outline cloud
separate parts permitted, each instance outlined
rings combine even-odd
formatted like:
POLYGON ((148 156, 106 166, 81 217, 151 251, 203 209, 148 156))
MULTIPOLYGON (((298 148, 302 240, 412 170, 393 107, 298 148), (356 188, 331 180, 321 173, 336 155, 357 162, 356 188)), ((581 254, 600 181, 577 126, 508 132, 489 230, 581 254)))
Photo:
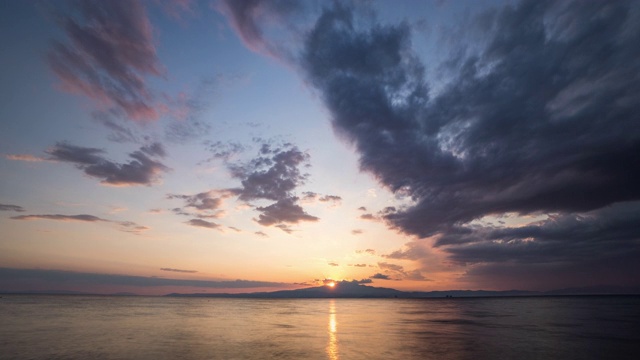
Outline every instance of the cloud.
POLYGON ((7 154, 3 156, 10 160, 18 161, 33 162, 39 162, 50 161, 48 160, 43 158, 28 154, 7 154))
POLYGON ((379 268, 383 269, 384 270, 388 270, 396 272, 402 272, 403 270, 403 266, 388 263, 384 262, 379 262, 378 264, 379 268))
POLYGON ((110 221, 91 215, 84 214, 76 215, 47 214, 42 215, 25 215, 15 216, 10 219, 17 220, 36 220, 43 219, 47 220, 70 221, 93 222, 105 221, 103 222, 110 222, 110 221))
POLYGON ((490 227, 460 228, 441 237, 436 242, 436 246, 442 247, 450 254, 452 259, 463 263, 494 262, 566 262, 577 263, 600 257, 613 257, 640 253, 640 235, 637 230, 637 225, 640 221, 640 202, 629 202, 579 214, 562 214, 551 216, 547 219, 520 227, 490 227))
POLYGON ((149 230, 150 228, 146 226, 140 225, 134 222, 130 221, 122 221, 116 223, 120 226, 120 230, 124 232, 127 232, 135 234, 140 234, 145 231, 149 230))
MULTIPOLYGON (((14 284, 18 282, 24 285, 31 284, 45 284, 47 290, 60 286, 72 285, 91 286, 113 285, 143 287, 143 288, 161 286, 197 287, 206 288, 232 288, 236 289, 245 288, 253 288, 262 287, 267 288, 288 286, 288 284, 272 282, 245 280, 224 280, 220 281, 204 280, 171 279, 167 278, 106 274, 52 270, 30 269, 0 268, 0 281, 14 284)), ((31 290, 27 288, 25 290, 31 290)))
POLYGON ((267 237, 269 236, 265 233, 261 231, 256 231, 258 232, 254 232, 254 234, 259 236, 262 237, 267 237))
POLYGON ((328 265, 334 267, 340 266, 338 263, 334 262, 328 262, 328 265))
POLYGON ((176 208, 172 209, 175 214, 201 218, 218 218, 223 216, 224 212, 221 208, 223 207, 224 200, 234 195, 234 192, 224 191, 212 190, 193 195, 175 194, 167 194, 167 199, 180 199, 184 201, 184 208, 176 208), (190 209, 195 212, 190 212, 185 209, 190 209))
POLYGON ((246 147, 239 143, 233 142, 224 142, 218 141, 214 142, 210 141, 205 141, 206 150, 212 154, 212 157, 204 161, 209 162, 215 160, 222 160, 228 162, 238 155, 242 153, 246 150, 246 147))
POLYGON ((373 282, 373 280, 371 279, 363 279, 359 280, 352 280, 351 283, 360 284, 369 284, 373 282))
POLYGON ((217 10, 227 18, 231 27, 244 43, 246 47, 255 52, 280 60, 286 60, 293 57, 284 45, 282 41, 275 41, 268 37, 264 36, 263 29, 267 24, 271 25, 284 23, 283 19, 287 17, 287 23, 291 22, 294 14, 299 13, 303 4, 301 2, 293 0, 279 0, 275 1, 253 0, 241 1, 227 0, 223 0, 217 3, 217 10))
POLYGON ((95 223, 93 222, 100 222, 111 223, 117 225, 118 230, 135 234, 139 234, 144 231, 149 230, 149 227, 143 226, 131 221, 118 221, 110 220, 87 214, 72 215, 54 214, 41 214, 37 215, 33 214, 34 215, 23 215, 11 217, 11 219, 16 220, 28 221, 39 220, 70 221, 95 223))
POLYGON ((318 200, 321 202, 330 202, 337 203, 341 202, 342 198, 340 196, 334 195, 323 195, 325 196, 321 196, 318 200))
POLYGON ((311 202, 316 200, 320 202, 327 203, 331 203, 335 205, 340 203, 342 199, 340 196, 332 195, 322 195, 314 192, 308 191, 302 193, 302 201, 311 202))
POLYGON ((371 276, 370 275, 370 279, 388 280, 391 280, 391 278, 387 275, 381 273, 377 273, 371 276))
POLYGON ((102 179, 101 183, 118 186, 151 185, 158 180, 161 173, 169 171, 169 168, 160 162, 153 159, 152 156, 165 155, 162 145, 158 143, 151 144, 129 154, 132 159, 129 163, 118 164, 103 157, 104 150, 98 149, 75 146, 61 141, 47 151, 53 160, 75 164, 78 169, 83 170, 85 174, 95 178, 102 179))
POLYGON ((282 223, 298 223, 301 221, 318 221, 317 217, 307 214, 302 207, 296 204, 297 198, 286 198, 281 200, 280 200, 273 204, 266 207, 258 207, 255 209, 261 213, 256 221, 260 224, 266 226, 282 223))
POLYGON ((0 202, 0 211, 8 211, 23 212, 26 210, 22 207, 17 205, 7 204, 1 204, 0 202))
POLYGON ((364 254, 375 255, 375 250, 373 249, 367 249, 363 250, 356 250, 356 253, 359 254, 364 254))
MULTIPOLYGON (((308 175, 301 173, 299 167, 308 165, 309 155, 301 151, 295 146, 291 144, 284 144, 280 146, 274 146, 267 142, 262 142, 258 156, 247 163, 227 164, 232 176, 241 179, 241 188, 225 190, 236 195, 242 201, 271 200, 276 202, 266 206, 258 206, 254 209, 260 213, 255 221, 264 226, 275 225, 285 232, 290 233, 292 229, 284 223, 296 224, 302 221, 319 221, 317 217, 309 214, 297 203, 299 199, 295 194, 294 190, 305 183, 308 175)), ((305 196, 316 196, 317 194, 310 192, 304 192, 305 196)))
POLYGON ((280 229, 288 234, 291 234, 293 231, 290 226, 283 224, 278 224, 274 226, 280 229))
POLYGON ((182 273, 196 273, 199 271, 193 270, 188 270, 169 268, 160 268, 161 271, 175 272, 182 273))
POLYGON ((192 226, 198 227, 202 227, 211 229, 215 229, 220 227, 220 225, 213 222, 206 221, 201 219, 192 219, 186 222, 186 223, 192 226))
POLYGON ((405 260, 417 260, 426 258, 430 255, 430 251, 423 243, 419 242, 410 242, 406 244, 407 248, 404 250, 397 250, 387 255, 383 255, 381 256, 390 259, 405 260))
POLYGON ((354 235, 358 235, 363 234, 364 231, 361 229, 355 229, 350 232, 354 235))
POLYGON ((361 214, 359 218, 363 220, 367 220, 374 221, 378 220, 378 218, 372 214, 368 213, 364 214, 361 214))
POLYGON ((301 151, 297 147, 287 143, 282 147, 273 149, 269 144, 263 144, 257 157, 247 164, 242 165, 230 164, 230 169, 234 177, 241 179, 242 186, 238 195, 241 200, 248 201, 260 199, 279 200, 293 197, 291 192, 298 186, 303 184, 308 176, 300 172, 299 167, 308 163, 309 155, 301 151))
POLYGON ((48 65, 60 81, 60 86, 63 90, 88 97, 100 104, 137 121, 155 120, 160 116, 158 104, 145 80, 147 76, 160 77, 164 76, 164 70, 158 60, 153 37, 153 29, 146 13, 145 7, 141 1, 116 2, 108 1, 83 1, 75 3, 77 16, 72 15, 60 15, 58 19, 59 24, 66 38, 64 42, 54 41, 47 55, 48 65))
POLYGON ((367 264, 349 264, 349 266, 360 267, 367 267, 367 264))
POLYGON ((423 276, 420 270, 413 270, 409 271, 405 270, 403 266, 384 262, 379 262, 377 266, 386 273, 394 274, 395 280, 427 281, 431 281, 423 276))
POLYGON ((386 216, 389 222, 404 232, 424 237, 438 233, 451 224, 465 223, 486 215, 508 212, 563 211, 590 210, 620 201, 640 199, 640 190, 634 185, 640 178, 635 166, 640 143, 636 113, 640 90, 636 81, 625 75, 636 71, 634 61, 639 51, 632 46, 638 35, 628 31, 638 22, 638 11, 630 11, 630 2, 595 3, 583 9, 580 2, 567 3, 560 12, 554 2, 524 1, 515 7, 506 7, 497 15, 487 36, 487 47, 478 56, 465 59, 448 86, 434 98, 430 98, 423 67, 410 48, 410 27, 406 24, 360 28, 351 9, 338 5, 326 10, 308 35, 301 65, 322 96, 332 115, 334 129, 354 144, 360 155, 360 168, 371 172, 392 191, 412 197, 417 204, 386 216), (570 21, 572 30, 559 31, 570 21))
MULTIPOLYGON (((576 266, 588 263, 577 254, 587 253, 617 269, 614 253, 633 252, 640 232, 631 228, 622 237, 614 233, 602 234, 597 226, 571 228, 590 244, 566 233, 567 239, 548 240, 551 222, 518 229, 471 226, 473 220, 510 213, 525 215, 549 214, 565 223, 589 213, 594 224, 624 216, 624 211, 603 210, 635 205, 640 199, 639 134, 640 84, 632 74, 638 73, 640 10, 634 1, 591 2, 523 0, 512 6, 508 5, 474 19, 463 26, 479 41, 450 43, 452 50, 440 67, 449 75, 437 92, 431 93, 422 62, 411 48, 412 27, 407 22, 389 26, 360 20, 358 12, 341 2, 325 9, 307 36, 299 65, 330 111, 333 129, 358 151, 360 168, 373 174, 377 180, 406 201, 404 206, 384 210, 380 215, 392 227, 419 238, 433 237, 454 262, 478 264, 468 273, 491 267, 496 275, 500 264, 511 270, 515 264, 540 264, 549 268, 549 263, 569 261, 576 266), (604 254, 588 250, 608 247, 604 254)), ((390 254, 390 258, 419 258, 426 255, 416 248, 390 254)), ((621 265, 618 271, 606 271, 617 275, 630 267, 621 265)), ((594 269, 600 267, 590 259, 594 269)))

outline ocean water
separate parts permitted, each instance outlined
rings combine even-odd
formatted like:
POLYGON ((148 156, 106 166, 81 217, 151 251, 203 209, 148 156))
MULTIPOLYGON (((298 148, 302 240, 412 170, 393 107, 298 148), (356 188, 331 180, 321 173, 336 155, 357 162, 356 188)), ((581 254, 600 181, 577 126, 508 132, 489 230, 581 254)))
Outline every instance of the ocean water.
POLYGON ((0 301, 0 359, 459 359, 640 359, 640 298, 632 296, 420 299, 232 299, 141 297, 3 295, 0 301))

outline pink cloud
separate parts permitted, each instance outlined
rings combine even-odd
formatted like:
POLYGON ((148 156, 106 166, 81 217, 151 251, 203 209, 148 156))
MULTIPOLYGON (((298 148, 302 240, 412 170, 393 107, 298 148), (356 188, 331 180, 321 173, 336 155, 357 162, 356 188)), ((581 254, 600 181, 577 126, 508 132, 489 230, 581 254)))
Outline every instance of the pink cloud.
POLYGON ((107 109, 116 111, 136 121, 147 121, 156 120, 161 114, 159 106, 145 80, 147 76, 163 77, 164 70, 158 60, 153 39, 153 30, 144 6, 140 1, 83 1, 76 3, 81 16, 63 16, 59 22, 66 36, 66 42, 55 42, 47 55, 48 64, 60 81, 59 85, 62 90, 88 97, 107 109))

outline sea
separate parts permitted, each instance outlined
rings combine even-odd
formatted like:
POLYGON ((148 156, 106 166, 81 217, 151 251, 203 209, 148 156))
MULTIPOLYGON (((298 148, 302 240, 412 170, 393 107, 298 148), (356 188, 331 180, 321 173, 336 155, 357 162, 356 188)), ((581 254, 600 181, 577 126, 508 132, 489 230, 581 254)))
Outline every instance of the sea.
POLYGON ((0 295, 0 359, 332 359, 640 359, 640 296, 525 297, 495 298, 382 299, 239 299, 124 296, 30 295, 0 295))

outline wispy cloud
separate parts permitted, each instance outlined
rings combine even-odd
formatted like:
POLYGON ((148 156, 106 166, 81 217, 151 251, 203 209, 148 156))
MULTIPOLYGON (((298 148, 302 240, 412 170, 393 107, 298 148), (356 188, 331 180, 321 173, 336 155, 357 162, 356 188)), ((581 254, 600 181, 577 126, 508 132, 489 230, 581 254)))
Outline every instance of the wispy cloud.
POLYGON ((134 0, 125 2, 117 1, 83 1, 74 3, 78 14, 60 15, 58 21, 66 37, 65 42, 55 41, 47 55, 47 62, 60 81, 60 86, 63 90, 91 98, 103 106, 137 121, 156 120, 160 115, 159 106, 145 80, 146 76, 163 77, 164 70, 157 57, 153 36, 153 28, 147 16, 143 2, 134 0))
POLYGON ((196 273, 199 271, 193 270, 189 270, 170 268, 160 268, 161 271, 173 272, 184 273, 196 273))
POLYGON ((110 222, 110 221, 91 215, 84 214, 74 215, 48 214, 42 215, 25 215, 15 216, 10 219, 17 220, 33 220, 44 219, 48 220, 69 221, 94 222, 104 221, 105 222, 110 222))
POLYGON ((279 41, 263 35, 263 29, 266 25, 285 24, 288 26, 292 26, 293 15, 297 15, 302 14, 302 8, 305 3, 293 0, 268 1, 262 0, 239 1, 229 0, 222 0, 217 3, 217 7, 218 11, 227 17, 231 27, 244 43, 246 47, 257 53, 271 57, 275 59, 291 62, 293 59, 293 55, 282 40, 279 41))
POLYGON ((373 249, 368 248, 370 249, 360 250, 359 250, 354 251, 358 254, 364 254, 375 255, 376 251, 373 249))
POLYGON ((50 160, 40 157, 35 156, 30 154, 7 154, 3 156, 7 159, 16 161, 35 162, 39 162, 50 161, 50 160))
POLYGON ((22 215, 11 217, 14 220, 30 221, 37 220, 49 220, 71 222, 89 222, 87 223, 102 222, 109 223, 117 225, 118 230, 131 233, 138 234, 150 229, 148 227, 140 225, 131 221, 118 221, 110 220, 87 214, 70 215, 56 214, 34 214, 32 215, 22 215))
POLYGON ((21 206, 10 204, 1 204, 0 202, 0 211, 6 211, 23 212, 26 210, 21 206))

